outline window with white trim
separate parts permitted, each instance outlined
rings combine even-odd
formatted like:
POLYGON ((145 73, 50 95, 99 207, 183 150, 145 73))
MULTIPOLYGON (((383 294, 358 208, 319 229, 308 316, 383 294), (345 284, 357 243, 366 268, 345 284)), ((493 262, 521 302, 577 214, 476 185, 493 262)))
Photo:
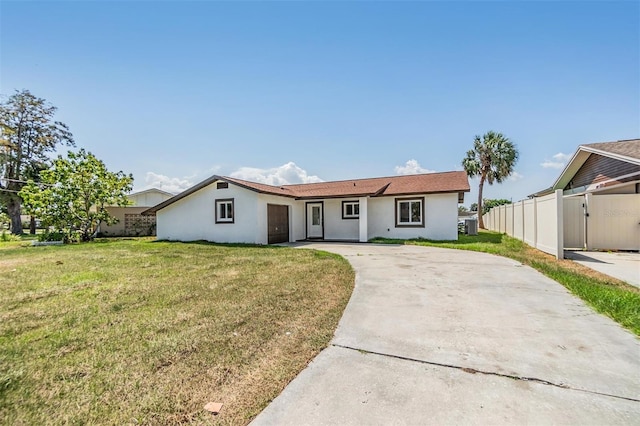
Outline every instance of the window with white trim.
POLYGON ((396 227, 408 226, 409 227, 424 227, 424 211, 423 207, 424 203, 424 198, 417 198, 413 199, 396 199, 396 227))
POLYGON ((359 201, 342 201, 342 219, 355 219, 359 218, 359 201))
POLYGON ((216 223, 234 223, 234 199, 219 199, 215 201, 215 205, 216 223))

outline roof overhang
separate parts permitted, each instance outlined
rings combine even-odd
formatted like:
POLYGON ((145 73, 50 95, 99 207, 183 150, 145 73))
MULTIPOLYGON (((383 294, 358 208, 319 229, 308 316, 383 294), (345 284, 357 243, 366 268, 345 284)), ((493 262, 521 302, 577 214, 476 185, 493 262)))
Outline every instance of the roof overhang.
POLYGON ((140 213, 143 215, 148 215, 155 214, 159 210, 177 201, 190 195, 214 182, 219 180, 219 176, 216 175, 204 180, 188 189, 158 204, 140 213))
POLYGON ((624 155, 617 153, 599 149, 589 146, 581 145, 578 149, 588 152, 597 154, 615 159, 633 164, 640 165, 640 158, 637 158, 626 155, 624 155))
POLYGON ((557 189, 564 189, 587 160, 592 153, 592 152, 581 149, 585 147, 580 146, 569 161, 559 176, 554 183, 548 190, 552 192, 557 189))

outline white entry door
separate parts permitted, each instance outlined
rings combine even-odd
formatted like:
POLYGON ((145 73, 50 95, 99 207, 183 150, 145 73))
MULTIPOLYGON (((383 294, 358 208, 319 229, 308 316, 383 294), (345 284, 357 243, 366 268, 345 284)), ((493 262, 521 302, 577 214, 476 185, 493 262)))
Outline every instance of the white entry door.
POLYGON ((323 203, 307 203, 307 238, 323 238, 323 203))

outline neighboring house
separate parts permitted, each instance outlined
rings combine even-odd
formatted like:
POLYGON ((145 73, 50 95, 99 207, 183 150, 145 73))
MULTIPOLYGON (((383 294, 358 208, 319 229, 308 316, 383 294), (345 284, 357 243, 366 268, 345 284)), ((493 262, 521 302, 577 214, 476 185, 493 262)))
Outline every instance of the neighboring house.
POLYGON ((451 172, 276 186, 261 184, 224 176, 214 176, 175 196, 147 210, 144 214, 157 216, 157 235, 159 239, 188 241, 199 240, 269 244, 312 239, 365 242, 374 237, 403 238, 419 237, 442 240, 456 240, 458 235, 457 226, 458 203, 463 203, 464 192, 470 191, 466 172, 451 172))
POLYGON ((640 138, 613 142, 585 144, 579 147, 551 188, 534 194, 534 197, 543 196, 559 189, 563 191, 564 198, 563 213, 564 219, 563 224, 564 248, 618 250, 640 250, 640 138))
POLYGON ((99 231, 100 235, 107 236, 132 236, 155 235, 156 220, 155 215, 141 215, 141 213, 158 204, 171 198, 174 194, 154 188, 129 194, 128 198, 133 204, 126 207, 110 206, 106 208, 110 215, 118 219, 118 222, 112 225, 106 225, 102 224, 99 231))
POLYGON ((468 219, 477 219, 478 218, 477 211, 459 211, 458 214, 458 222, 462 221, 463 222, 468 219))

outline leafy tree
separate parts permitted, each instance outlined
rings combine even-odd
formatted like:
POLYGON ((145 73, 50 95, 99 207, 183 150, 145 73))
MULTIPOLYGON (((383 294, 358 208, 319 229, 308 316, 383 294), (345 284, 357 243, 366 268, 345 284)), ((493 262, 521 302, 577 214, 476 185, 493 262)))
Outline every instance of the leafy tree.
POLYGON ((463 206, 458 206, 458 212, 461 213, 465 213, 469 211, 467 207, 463 206))
POLYGON ((105 206, 125 206, 130 204, 126 194, 132 190, 133 176, 125 174, 121 171, 114 173, 108 171, 104 163, 89 152, 82 149, 78 153, 69 152, 66 159, 60 156, 54 161, 51 168, 40 173, 40 184, 30 180, 18 194, 23 200, 26 211, 40 218, 45 226, 52 227, 56 230, 66 232, 68 236, 77 230, 83 242, 94 238, 101 223, 110 225, 118 221, 105 210, 105 206))
MULTIPOLYGON (((492 208, 501 205, 507 204, 511 204, 512 202, 511 200, 503 199, 483 199, 482 206, 482 214, 486 213, 492 208)), ((477 212, 477 208, 478 204, 473 202, 470 206, 470 210, 477 212)))
MULTIPOLYGON (((482 202, 483 188, 486 181, 491 185, 495 182, 500 183, 514 172, 513 170, 518 158, 519 154, 515 146, 510 140, 500 133, 490 131, 481 136, 475 136, 474 143, 474 149, 468 151, 462 162, 462 166, 470 177, 480 176, 478 203, 478 211, 483 212, 482 202)), ((484 228, 483 218, 479 213, 479 227, 484 228)))
POLYGON ((483 214, 485 214, 494 207, 501 206, 499 205, 512 204, 511 200, 503 199, 484 199, 483 202, 483 206, 482 210, 483 214))
POLYGON ((54 151, 59 144, 74 146, 73 137, 64 123, 52 120, 57 108, 51 105, 44 99, 35 97, 27 89, 15 93, 4 102, 0 104, 0 202, 5 205, 7 212, 11 219, 11 233, 16 234, 22 234, 22 224, 20 218, 22 201, 18 194, 25 181, 33 177, 43 165, 49 162, 48 154, 54 151))

